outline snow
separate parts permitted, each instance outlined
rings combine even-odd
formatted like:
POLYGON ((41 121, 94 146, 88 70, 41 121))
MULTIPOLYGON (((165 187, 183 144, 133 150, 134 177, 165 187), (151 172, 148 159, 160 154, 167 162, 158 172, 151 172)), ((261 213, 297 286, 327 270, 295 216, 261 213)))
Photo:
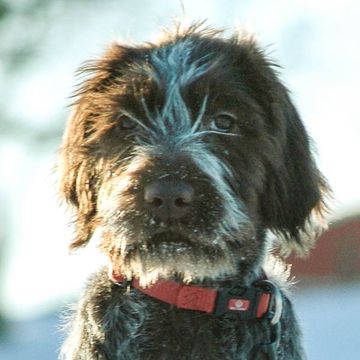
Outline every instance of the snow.
POLYGON ((306 347, 309 355, 309 360, 351 360, 360 358, 359 348, 360 332, 360 283, 356 284, 333 287, 322 287, 305 290, 298 294, 295 304, 304 334, 306 347))
POLYGON ((59 331, 58 318, 56 315, 49 316, 27 321, 17 322, 12 322, 8 324, 9 328, 8 327, 9 332, 4 339, 0 340, 0 360, 22 360, 26 359, 47 360, 52 360, 57 358, 57 354, 61 343, 61 336, 59 331))

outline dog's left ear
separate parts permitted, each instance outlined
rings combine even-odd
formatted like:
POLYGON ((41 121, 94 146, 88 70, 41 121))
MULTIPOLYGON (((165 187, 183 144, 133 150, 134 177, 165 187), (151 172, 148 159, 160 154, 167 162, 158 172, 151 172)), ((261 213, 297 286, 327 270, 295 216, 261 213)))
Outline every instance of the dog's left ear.
POLYGON ((240 43, 242 55, 240 64, 243 72, 243 76, 252 95, 261 107, 265 118, 267 131, 267 143, 271 145, 271 151, 263 154, 267 173, 265 187, 259 199, 260 215, 263 226, 282 236, 284 240, 281 245, 283 250, 288 253, 295 248, 300 254, 305 253, 310 249, 325 223, 323 216, 326 211, 325 199, 330 190, 326 181, 318 169, 312 156, 310 139, 295 107, 290 99, 287 89, 279 80, 275 69, 276 65, 268 61, 262 50, 260 50, 252 39, 240 43))
POLYGON ((287 91, 284 86, 278 84, 277 100, 272 105, 272 121, 282 128, 281 132, 285 135, 282 141, 278 142, 280 154, 276 154, 276 150, 270 157, 275 157, 279 156, 278 161, 268 157, 268 173, 265 191, 261 197, 261 212, 263 217, 264 225, 282 236, 284 242, 280 245, 284 253, 289 253, 293 248, 300 254, 306 254, 313 246, 316 239, 327 226, 323 216, 327 213, 325 201, 327 195, 330 191, 326 181, 317 167, 311 152, 311 141, 297 112, 288 95, 287 91))

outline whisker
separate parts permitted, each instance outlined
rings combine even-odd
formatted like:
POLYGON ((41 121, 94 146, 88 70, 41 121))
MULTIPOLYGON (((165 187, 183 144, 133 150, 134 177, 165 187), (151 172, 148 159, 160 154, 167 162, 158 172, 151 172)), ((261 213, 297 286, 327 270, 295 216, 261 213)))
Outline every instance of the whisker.
POLYGON ((147 126, 139 119, 134 115, 132 113, 125 110, 122 110, 121 113, 137 123, 139 125, 145 130, 151 132, 153 131, 147 126))
POLYGON ((155 113, 156 113, 154 118, 154 116, 151 112, 143 96, 141 96, 141 103, 145 112, 145 114, 147 118, 150 122, 154 129, 158 129, 155 131, 151 131, 151 135, 155 138, 156 138, 158 134, 158 130, 161 130, 162 134, 166 134, 166 128, 162 120, 162 117, 158 109, 159 108, 156 108, 155 113))
POLYGON ((200 111, 191 129, 192 133, 194 133, 199 129, 205 113, 208 101, 208 95, 206 95, 201 105, 200 111))
POLYGON ((145 114, 147 118, 152 124, 153 125, 155 125, 156 121, 152 114, 151 113, 146 103, 144 96, 142 95, 140 100, 141 102, 141 104, 145 112, 145 114))
POLYGON ((192 135, 193 138, 211 134, 221 135, 226 136, 241 137, 241 135, 240 134, 232 133, 228 133, 212 130, 201 130, 203 131, 195 132, 192 135))

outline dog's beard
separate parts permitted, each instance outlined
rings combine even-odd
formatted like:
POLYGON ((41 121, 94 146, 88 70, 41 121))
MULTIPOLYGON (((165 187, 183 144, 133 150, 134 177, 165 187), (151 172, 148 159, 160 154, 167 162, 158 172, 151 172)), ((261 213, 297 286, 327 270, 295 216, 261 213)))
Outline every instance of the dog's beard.
MULTIPOLYGON (((144 238, 140 235, 134 237, 134 233, 126 233, 125 229, 117 235, 113 232, 107 233, 111 238, 111 262, 113 271, 123 275, 127 278, 139 278, 141 286, 147 286, 155 282, 159 279, 177 279, 186 283, 193 281, 203 281, 207 279, 220 279, 237 274, 240 260, 249 262, 251 256, 242 253, 246 241, 254 241, 254 234, 251 224, 247 226, 237 230, 237 235, 230 236, 216 231, 204 235, 197 233, 187 234, 169 230, 158 232, 148 238, 144 238)), ((109 254, 109 247, 105 251, 109 254)))

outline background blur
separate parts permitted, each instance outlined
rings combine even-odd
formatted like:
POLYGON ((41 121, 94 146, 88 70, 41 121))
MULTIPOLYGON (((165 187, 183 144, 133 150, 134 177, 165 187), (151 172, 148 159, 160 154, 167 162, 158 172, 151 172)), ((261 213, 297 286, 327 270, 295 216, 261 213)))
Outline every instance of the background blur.
POLYGON ((233 29, 241 25, 257 35, 259 41, 283 67, 282 78, 292 91, 293 97, 309 131, 317 145, 317 157, 320 168, 330 182, 335 194, 330 231, 320 239, 318 247, 307 261, 290 259, 299 282, 294 291, 294 299, 303 328, 310 360, 354 359, 359 357, 360 321, 360 117, 359 97, 360 65, 360 2, 356 0, 272 0, 235 0, 221 1, 183 0, 183 7, 179 0, 0 0, 0 358, 12 360, 29 359, 48 360, 56 358, 61 338, 59 315, 66 305, 76 299, 84 279, 102 260, 91 247, 75 255, 68 255, 67 244, 72 236, 68 215, 59 204, 56 194, 56 177, 53 170, 62 134, 69 111, 67 105, 75 84, 74 72, 83 61, 100 55, 108 41, 133 42, 154 40, 162 26, 171 26, 175 18, 188 22, 207 18, 210 25, 233 29))

